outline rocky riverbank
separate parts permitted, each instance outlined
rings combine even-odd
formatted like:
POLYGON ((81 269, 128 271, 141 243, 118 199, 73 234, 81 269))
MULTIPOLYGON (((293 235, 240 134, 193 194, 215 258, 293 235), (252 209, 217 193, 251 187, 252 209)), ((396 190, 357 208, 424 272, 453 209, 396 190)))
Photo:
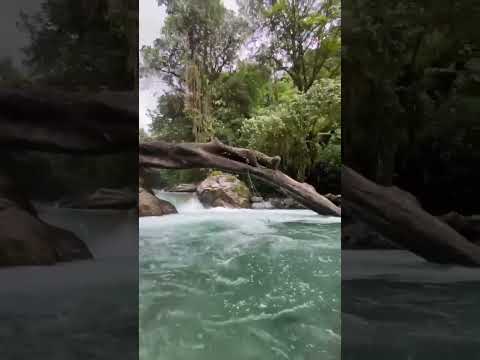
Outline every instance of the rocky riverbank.
MULTIPOLYGON (((164 189, 165 192, 186 193, 195 193, 202 205, 206 208, 222 207, 227 208, 262 209, 305 209, 305 207, 291 197, 269 196, 263 196, 252 191, 248 185, 237 176, 218 171, 214 171, 202 181, 198 183, 183 183, 168 187, 164 189)), ((152 199, 153 191, 149 190, 147 196, 145 192, 139 192, 140 209, 144 209, 146 202, 152 203, 152 199)), ((157 216, 174 213, 168 208, 167 211, 159 210, 153 213, 158 215, 148 215, 151 213, 140 210, 140 216, 157 216)), ((341 204, 341 195, 328 194, 323 195, 339 207, 341 204)), ((143 178, 141 183, 144 184, 143 178)))

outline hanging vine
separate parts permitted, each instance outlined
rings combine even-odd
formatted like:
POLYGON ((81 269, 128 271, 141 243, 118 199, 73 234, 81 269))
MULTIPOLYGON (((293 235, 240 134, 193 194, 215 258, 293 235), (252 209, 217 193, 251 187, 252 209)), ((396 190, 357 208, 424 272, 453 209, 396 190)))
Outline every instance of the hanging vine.
POLYGON ((201 72, 199 67, 194 61, 186 67, 186 84, 187 90, 185 107, 187 114, 192 119, 192 129, 195 141, 198 142, 205 142, 210 140, 213 135, 213 119, 211 115, 210 102, 210 98, 208 88, 208 82, 205 76, 201 72))

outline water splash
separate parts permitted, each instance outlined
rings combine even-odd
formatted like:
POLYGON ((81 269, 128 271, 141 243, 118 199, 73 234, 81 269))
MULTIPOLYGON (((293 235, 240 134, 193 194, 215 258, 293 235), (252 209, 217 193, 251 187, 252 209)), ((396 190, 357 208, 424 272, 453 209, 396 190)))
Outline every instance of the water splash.
POLYGON ((140 356, 141 360, 160 359, 210 360, 221 359, 318 359, 340 359, 340 237, 340 222, 338 218, 320 216, 310 210, 255 210, 247 209, 204 208, 173 215, 140 219, 140 356))
POLYGON ((169 192, 158 190, 154 190, 155 195, 159 198, 167 201, 174 205, 179 213, 199 211, 206 210, 198 199, 196 193, 174 192, 169 192))

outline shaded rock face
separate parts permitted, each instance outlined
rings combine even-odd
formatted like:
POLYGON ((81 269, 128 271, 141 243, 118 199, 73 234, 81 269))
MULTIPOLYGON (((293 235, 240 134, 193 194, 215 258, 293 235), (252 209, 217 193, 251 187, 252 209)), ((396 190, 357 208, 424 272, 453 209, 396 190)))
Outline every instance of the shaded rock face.
POLYGON ((176 209, 173 205, 166 201, 158 198, 152 193, 142 188, 139 188, 139 217, 156 216, 160 216, 177 213, 176 209))
POLYGON ((233 175, 223 174, 215 174, 208 177, 201 183, 197 186, 197 195, 201 203, 206 207, 246 208, 250 208, 250 191, 246 184, 233 175))
POLYGON ((111 189, 106 189, 102 188, 91 194, 72 200, 66 200, 59 203, 61 207, 84 209, 129 209, 137 207, 137 195, 133 192, 127 190, 111 189))
POLYGON ((10 191, 14 188, 10 179, 2 174, 0 182, 5 186, 0 186, 0 266, 39 265, 50 265, 59 262, 93 258, 87 246, 73 233, 48 224, 38 218, 30 202, 24 198, 17 202, 20 191, 10 191))

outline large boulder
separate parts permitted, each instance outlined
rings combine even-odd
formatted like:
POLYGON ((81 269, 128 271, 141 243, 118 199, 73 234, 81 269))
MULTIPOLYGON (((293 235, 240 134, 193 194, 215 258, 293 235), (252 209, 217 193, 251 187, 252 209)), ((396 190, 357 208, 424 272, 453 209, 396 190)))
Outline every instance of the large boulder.
POLYGON ((1 174, 0 176, 0 266, 39 265, 50 265, 59 262, 93 258, 87 246, 73 233, 48 224, 39 219, 33 206, 17 187, 11 177, 1 174))
POLYGON ((139 188, 139 217, 156 216, 160 216, 178 213, 175 207, 167 201, 157 198, 154 194, 143 188, 139 188))
POLYGON ((65 200, 60 202, 61 207, 84 209, 129 209, 137 207, 137 196, 134 192, 126 190, 101 188, 93 193, 71 200, 65 200))
POLYGON ((55 227, 44 222, 24 210, 17 207, 10 207, 0 210, 0 223, 2 227, 2 233, 0 236, 0 266, 37 265, 50 265, 59 262, 86 259, 91 259, 92 255, 86 245, 72 232, 55 227))
POLYGON ((197 194, 200 201, 205 207, 247 208, 250 208, 250 191, 246 184, 233 175, 215 172, 198 185, 197 190, 197 194))

